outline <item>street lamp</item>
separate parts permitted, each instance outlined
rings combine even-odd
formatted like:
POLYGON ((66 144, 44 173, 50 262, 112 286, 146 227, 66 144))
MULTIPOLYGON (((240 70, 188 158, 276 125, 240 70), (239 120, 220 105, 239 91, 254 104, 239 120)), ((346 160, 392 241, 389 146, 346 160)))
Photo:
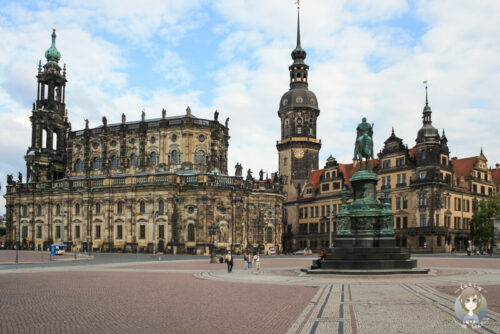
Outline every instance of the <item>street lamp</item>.
POLYGON ((215 263, 217 262, 216 257, 215 240, 214 237, 215 235, 219 230, 218 226, 217 226, 214 224, 213 224, 208 228, 209 230, 209 234, 211 235, 212 239, 211 246, 210 259, 210 263, 215 263))
POLYGON ((155 257, 156 253, 156 246, 155 248, 156 242, 156 219, 158 215, 158 212, 156 211, 154 211, 154 202, 153 204, 153 211, 152 215, 153 221, 153 257, 155 257))

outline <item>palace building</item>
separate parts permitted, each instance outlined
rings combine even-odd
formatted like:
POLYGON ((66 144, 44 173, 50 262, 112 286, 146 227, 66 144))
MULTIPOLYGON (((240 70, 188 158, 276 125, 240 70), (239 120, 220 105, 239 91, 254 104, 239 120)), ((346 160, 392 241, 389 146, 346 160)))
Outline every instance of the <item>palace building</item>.
POLYGON ((144 110, 139 121, 129 121, 122 115, 121 123, 109 124, 104 116, 101 125, 90 128, 88 120, 84 129, 72 131, 66 107, 66 66, 59 67, 60 54, 55 45, 56 34, 54 28, 51 47, 45 52, 46 64, 38 66, 38 89, 30 120, 32 125, 31 144, 25 156, 27 173, 24 183, 20 172, 17 182, 9 175, 6 195, 7 237, 10 243, 18 240, 21 247, 46 248, 53 243, 65 243, 72 249, 84 249, 120 251, 150 251, 154 248, 161 252, 207 254, 212 245, 221 250, 230 249, 240 253, 243 249, 260 249, 265 252, 271 247, 281 250, 283 198, 279 179, 257 181, 251 177, 243 180, 241 164, 236 165, 236 176, 228 176, 227 157, 230 137, 228 124, 229 118, 222 125, 216 111, 212 120, 195 117, 188 106, 185 115, 169 116, 164 108, 160 118, 147 119, 144 110))
MULTIPOLYGON (((426 99, 423 111, 423 123, 416 137, 416 145, 410 149, 395 134, 393 130, 376 159, 370 161, 370 166, 380 177, 377 187, 379 192, 384 188, 391 189, 390 200, 394 214, 394 226, 397 245, 410 248, 412 252, 440 252, 465 249, 470 238, 470 221, 478 202, 493 193, 500 182, 500 168, 489 170, 482 149, 478 156, 463 159, 451 158, 444 130, 441 136, 431 121, 432 111, 428 103, 426 86, 426 99)), ((339 163, 330 155, 323 169, 318 169, 318 157, 322 142, 316 138, 317 119, 319 115, 318 102, 314 93, 308 90, 308 67, 305 63, 306 53, 301 46, 299 20, 297 31, 297 45, 292 54, 293 63, 290 67, 290 90, 281 97, 278 113, 281 121, 281 140, 277 142, 279 157, 279 171, 283 181, 284 200, 284 246, 286 251, 308 248, 319 250, 335 243, 336 219, 341 203, 341 191, 345 187, 352 192, 349 180, 361 165, 339 163)))

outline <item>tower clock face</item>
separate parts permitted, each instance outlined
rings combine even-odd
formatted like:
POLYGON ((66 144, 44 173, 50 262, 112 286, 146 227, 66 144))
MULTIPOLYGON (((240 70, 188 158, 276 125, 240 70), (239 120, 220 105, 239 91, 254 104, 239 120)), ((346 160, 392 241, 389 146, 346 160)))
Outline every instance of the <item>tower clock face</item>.
POLYGON ((304 150, 302 149, 296 149, 294 152, 294 156, 298 159, 300 159, 304 157, 304 150))

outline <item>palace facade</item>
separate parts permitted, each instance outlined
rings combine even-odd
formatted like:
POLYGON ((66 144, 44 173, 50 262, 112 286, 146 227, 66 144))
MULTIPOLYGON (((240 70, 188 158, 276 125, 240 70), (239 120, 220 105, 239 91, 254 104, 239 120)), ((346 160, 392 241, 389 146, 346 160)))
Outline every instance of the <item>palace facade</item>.
MULTIPOLYGON (((392 132, 375 160, 370 161, 370 166, 379 176, 377 191, 387 188, 391 189, 390 197, 394 218, 394 227, 398 246, 410 248, 411 252, 441 252, 466 249, 471 233, 470 221, 478 202, 493 193, 500 182, 499 168, 489 170, 482 149, 478 156, 460 159, 450 157, 447 138, 432 125, 432 111, 428 103, 426 87, 426 99, 422 117, 422 126, 416 135, 416 145, 410 148, 392 132)), ((341 202, 341 191, 345 187, 352 192, 349 180, 361 165, 338 163, 331 155, 323 169, 318 168, 318 158, 321 142, 316 136, 317 119, 319 115, 318 102, 315 95, 308 88, 308 67, 305 63, 306 53, 301 46, 299 21, 298 23, 297 44, 291 55, 294 63, 290 66, 290 89, 281 98, 278 112, 281 122, 281 139, 276 143, 279 154, 279 171, 283 180, 284 200, 284 246, 286 251, 308 248, 319 250, 335 243, 336 219, 341 202)))
POLYGON ((55 29, 52 34, 52 44, 45 54, 47 63, 38 67, 38 90, 31 117, 32 139, 26 154, 27 175, 24 183, 20 172, 17 182, 9 175, 6 195, 7 235, 9 244, 17 240, 22 247, 46 248, 53 243, 64 243, 73 249, 91 248, 95 250, 128 251, 152 251, 154 246, 158 251, 178 253, 207 254, 212 244, 221 250, 232 249, 237 252, 247 249, 260 249, 266 253, 271 246, 281 251, 282 229, 282 197, 279 179, 258 181, 250 177, 243 179, 241 164, 236 165, 236 176, 229 176, 227 162, 229 139, 228 117, 224 124, 219 123, 217 110, 212 120, 195 117, 188 106, 184 115, 170 117, 163 108, 161 118, 147 119, 144 110, 140 121, 128 121, 123 113, 121 123, 109 124, 104 116, 101 125, 91 128, 87 120, 84 129, 72 132, 65 101, 66 65, 61 69, 58 63, 61 57, 55 46, 55 29))

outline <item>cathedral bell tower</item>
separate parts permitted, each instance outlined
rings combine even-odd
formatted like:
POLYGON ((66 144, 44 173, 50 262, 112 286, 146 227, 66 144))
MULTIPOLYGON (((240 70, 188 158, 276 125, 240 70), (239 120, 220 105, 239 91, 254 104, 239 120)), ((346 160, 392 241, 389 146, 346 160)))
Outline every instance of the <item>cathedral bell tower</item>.
POLYGON ((52 34, 52 43, 49 49, 44 53, 47 61, 43 68, 40 61, 38 66, 37 83, 37 99, 33 106, 32 115, 30 119, 32 127, 32 139, 25 158, 27 166, 27 180, 35 182, 60 179, 64 177, 66 166, 66 142, 70 124, 68 123, 65 105, 66 66, 62 70, 58 63, 61 57, 60 53, 55 46, 56 35, 54 27, 52 34))
POLYGON ((279 152, 279 172, 284 185, 285 202, 294 202, 300 194, 300 189, 307 180, 312 170, 318 169, 319 161, 319 151, 321 147, 321 141, 316 138, 317 132, 317 118, 320 112, 315 94, 308 89, 308 73, 309 67, 304 61, 306 57, 306 51, 302 49, 300 37, 300 14, 298 7, 297 30, 297 44, 291 55, 294 63, 289 66, 290 78, 290 89, 281 97, 278 113, 281 120, 281 139, 277 143, 277 148, 279 152))

